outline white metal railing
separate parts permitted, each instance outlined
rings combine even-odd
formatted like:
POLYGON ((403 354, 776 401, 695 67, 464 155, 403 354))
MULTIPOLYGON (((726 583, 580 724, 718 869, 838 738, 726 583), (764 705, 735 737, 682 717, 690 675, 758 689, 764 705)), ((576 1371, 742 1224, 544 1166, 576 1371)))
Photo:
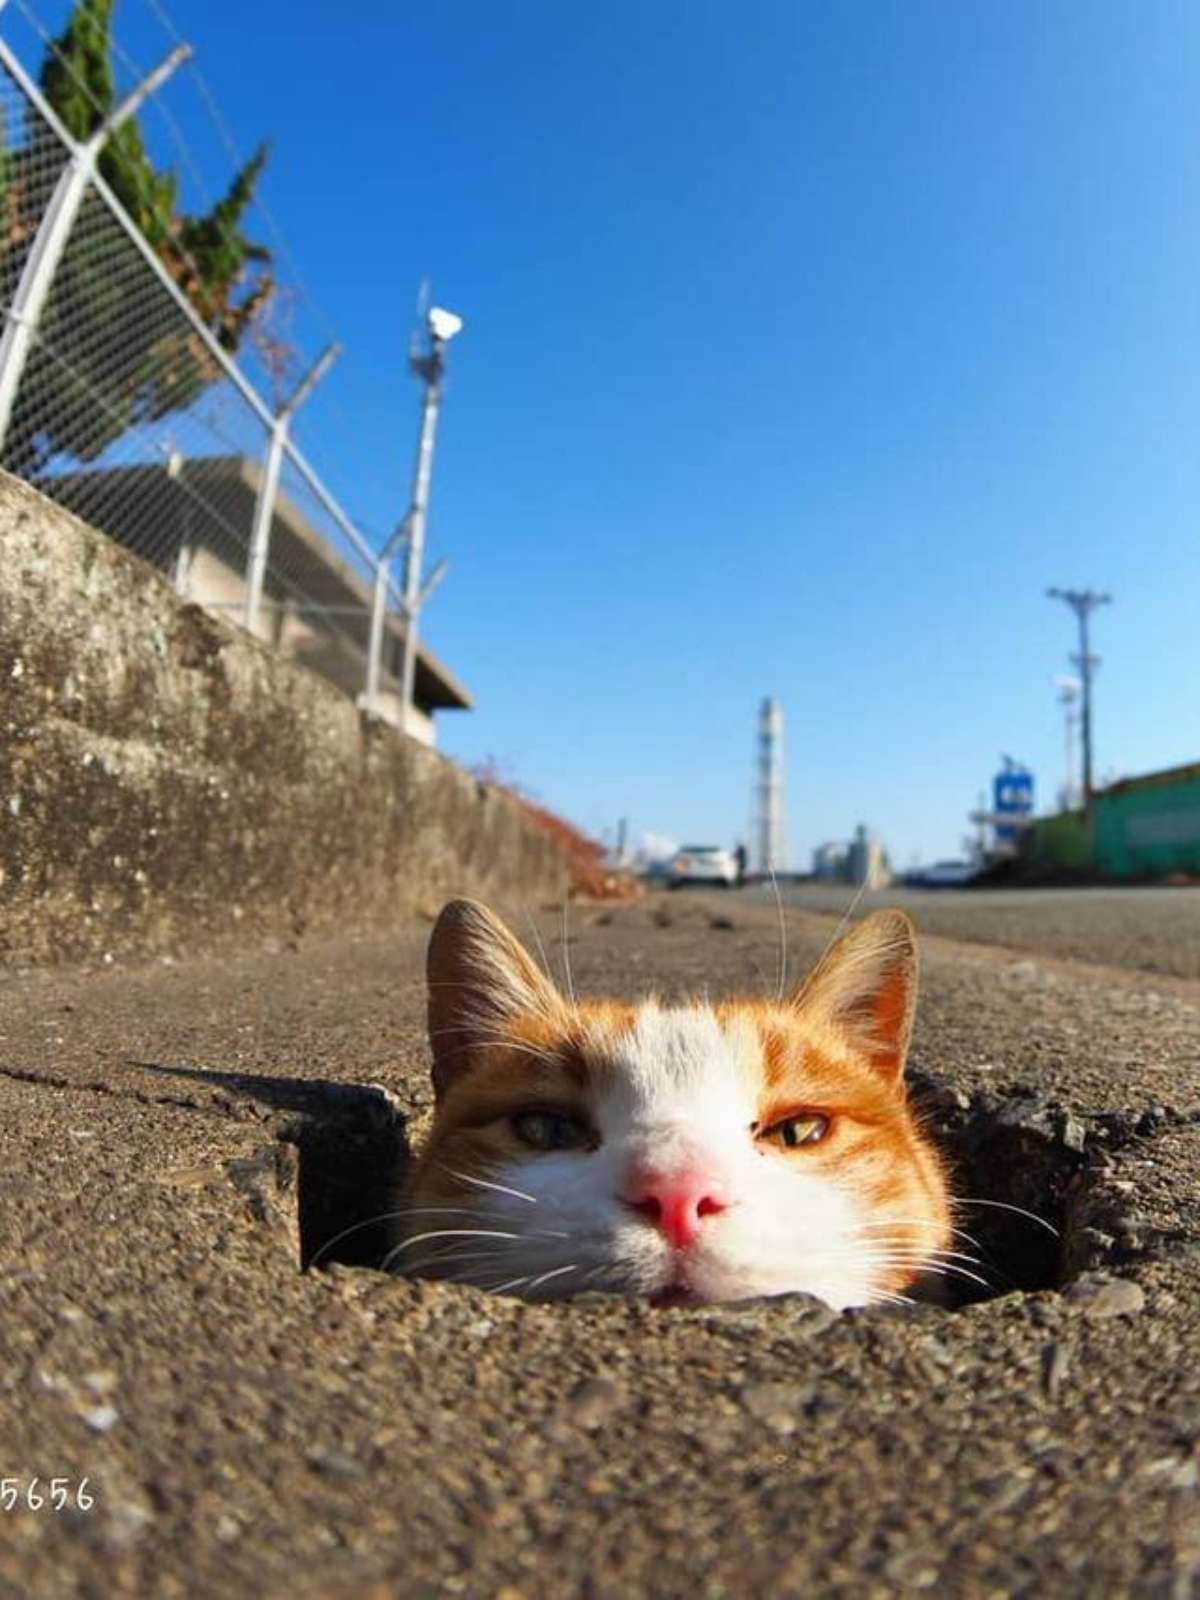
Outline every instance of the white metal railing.
MULTIPOLYGON (((283 401, 271 404, 216 336, 102 175, 100 161, 116 133, 192 54, 182 42, 99 123, 85 143, 73 138, 8 40, 0 33, 0 114, 10 175, 19 166, 24 229, 8 226, 0 250, 0 463, 32 481, 168 573, 183 590, 260 635, 290 626, 318 633, 361 661, 362 703, 378 712, 388 613, 405 622, 402 670, 404 719, 412 702, 417 612, 439 577, 423 587, 410 531, 422 527, 429 468, 418 453, 417 502, 377 554, 291 436, 291 420, 341 352, 330 343, 283 401), (301 497, 313 511, 312 527, 330 546, 329 578, 312 541, 287 541, 280 535, 281 480, 287 477, 289 504, 301 497), (406 541, 411 548, 402 586, 392 568, 406 541), (248 482, 236 457, 257 461, 257 483, 248 482)), ((438 385, 427 379, 435 417, 438 385)))

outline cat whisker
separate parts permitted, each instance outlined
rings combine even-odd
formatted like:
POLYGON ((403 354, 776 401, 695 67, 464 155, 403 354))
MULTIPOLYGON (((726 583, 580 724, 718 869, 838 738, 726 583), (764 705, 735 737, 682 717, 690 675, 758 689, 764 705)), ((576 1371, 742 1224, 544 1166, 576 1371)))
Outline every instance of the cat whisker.
POLYGON ((980 1275, 954 1262, 942 1261, 930 1256, 901 1253, 889 1253, 882 1255, 871 1254, 855 1257, 859 1261, 865 1261, 872 1266, 880 1269, 899 1268, 917 1270, 924 1274, 941 1277, 959 1277, 973 1282, 986 1289, 990 1289, 994 1286, 980 1275))
POLYGON ((538 1204, 536 1197, 518 1189, 474 1176, 442 1165, 442 1170, 451 1176, 468 1183, 474 1184, 482 1188, 510 1195, 516 1198, 524 1200, 532 1204, 538 1204))
POLYGON ((775 871, 770 868, 770 881, 776 904, 780 938, 779 979, 776 999, 778 1003, 783 1004, 786 990, 787 968, 787 952, 786 923, 782 899, 775 871))
POLYGON ((843 931, 854 914, 867 891, 870 875, 863 880, 837 924, 821 956, 815 966, 810 977, 815 977, 824 965, 828 956, 831 954, 843 931))
POLYGON ((1036 1224, 1056 1238, 1060 1237, 1059 1230, 1045 1219, 1030 1211, 1012 1204, 989 1199, 955 1196, 950 1203, 955 1206, 981 1206, 1004 1210, 1023 1217, 1036 1224))
POLYGON ((383 1218, 397 1218, 405 1216, 428 1214, 451 1214, 476 1215, 475 1211, 470 1207, 427 1206, 403 1208, 397 1211, 383 1214, 383 1218))
POLYGON ((430 1277, 445 1281, 467 1281, 476 1270, 492 1270, 499 1265, 507 1266, 510 1270, 513 1264, 511 1253, 506 1257, 502 1249, 473 1251, 449 1248, 432 1252, 406 1265, 403 1275, 411 1277, 430 1277), (453 1272, 448 1269, 466 1267, 465 1271, 453 1272))
POLYGON ((429 1277, 444 1281, 463 1281, 463 1274, 450 1273, 447 1269, 467 1263, 485 1262, 495 1264, 499 1252, 463 1252, 451 1250, 441 1250, 430 1254, 407 1264, 400 1275, 412 1278, 429 1277))
MULTIPOLYGON (((562 1231, 537 1229, 513 1233, 491 1233, 485 1230, 462 1230, 462 1236, 472 1240, 481 1237, 494 1238, 498 1241, 492 1252, 502 1247, 509 1248, 513 1245, 526 1245, 533 1247, 546 1240, 569 1241, 572 1235, 562 1231)), ((440 1230, 435 1233, 415 1236, 410 1242, 416 1243, 432 1238, 442 1237, 451 1230, 440 1230)), ((435 1253, 443 1256, 458 1252, 458 1247, 452 1244, 440 1247, 440 1251, 435 1253)), ((434 1259, 432 1255, 421 1259, 434 1259)), ((456 1231, 454 1237, 460 1236, 456 1231)))
POLYGON ((482 1229, 464 1229, 433 1230, 411 1236, 397 1246, 397 1250, 402 1250, 431 1239, 455 1237, 476 1238, 519 1239, 523 1235, 509 1231, 482 1229))
MULTIPOLYGON (((930 1218, 924 1217, 890 1216, 873 1220, 869 1219, 856 1225, 852 1232, 856 1234, 871 1230, 910 1226, 919 1227, 928 1227, 930 1218)), ((953 1235, 974 1245, 978 1248, 982 1248, 978 1240, 961 1228, 951 1227, 949 1231, 953 1235)))
POLYGON ((547 1272, 534 1279, 529 1286, 531 1292, 541 1285, 565 1274, 577 1270, 577 1264, 572 1263, 547 1272))
MULTIPOLYGON (((927 1247, 903 1238, 877 1238, 863 1242, 866 1255, 885 1255, 889 1257, 917 1260, 959 1260, 978 1266, 984 1265, 978 1258, 967 1252, 950 1251, 931 1246, 927 1247)), ((854 1254, 861 1256, 865 1251, 854 1244, 854 1254)))
POLYGON ((432 1282, 481 1286, 481 1279, 493 1276, 499 1271, 512 1270, 513 1263, 496 1253, 478 1253, 474 1254, 448 1254, 436 1256, 422 1262, 419 1270, 415 1267, 404 1275, 413 1278, 425 1278, 432 1282))
POLYGON ((985 1289, 990 1289, 994 1286, 986 1278, 963 1267, 952 1264, 941 1264, 933 1262, 927 1262, 922 1265, 921 1270, 924 1274, 941 1278, 957 1277, 974 1283, 985 1289))
POLYGON ((490 1238, 515 1240, 521 1238, 521 1234, 497 1230, 477 1229, 448 1229, 432 1231, 412 1236, 402 1241, 388 1252, 381 1265, 384 1271, 389 1270, 393 1260, 407 1250, 430 1239, 456 1237, 469 1238, 490 1238))
POLYGON ((524 917, 536 944, 540 959, 541 965, 547 977, 552 979, 552 975, 546 949, 536 922, 528 906, 523 904, 522 909, 524 917))
POLYGON ((964 1266, 959 1262, 942 1260, 937 1258, 933 1258, 925 1263, 923 1270, 934 1271, 934 1270, 963 1275, 974 1275, 973 1269, 978 1269, 980 1274, 987 1272, 987 1264, 966 1258, 970 1263, 970 1267, 964 1266))
POLYGON ((983 1265, 978 1258, 966 1252, 946 1250, 935 1247, 927 1249, 899 1236, 893 1240, 875 1238, 867 1243, 885 1249, 891 1245, 923 1259, 940 1260, 958 1260, 977 1266, 983 1265))
POLYGON ((889 1291, 878 1290, 873 1292, 870 1304, 887 1304, 910 1307, 916 1304, 910 1297, 889 1291))
POLYGON ((877 1269, 904 1268, 941 1276, 960 1276, 971 1280, 986 1288, 992 1288, 991 1283, 960 1263, 967 1262, 973 1267, 983 1267, 984 1263, 965 1253, 921 1249, 900 1241, 894 1244, 886 1240, 874 1241, 874 1249, 849 1251, 844 1247, 821 1251, 808 1251, 805 1256, 808 1261, 830 1260, 866 1264, 877 1269))
POLYGON ((572 1005, 578 1004, 573 982, 569 946, 569 897, 564 897, 562 919, 562 943, 563 962, 567 993, 572 1005))
POLYGON ((467 1207, 415 1207, 382 1213, 359 1221, 341 1231, 322 1243, 312 1256, 308 1264, 310 1268, 315 1267, 323 1256, 344 1239, 361 1230, 388 1221, 412 1215, 429 1214, 455 1214, 469 1216, 475 1214, 467 1207))

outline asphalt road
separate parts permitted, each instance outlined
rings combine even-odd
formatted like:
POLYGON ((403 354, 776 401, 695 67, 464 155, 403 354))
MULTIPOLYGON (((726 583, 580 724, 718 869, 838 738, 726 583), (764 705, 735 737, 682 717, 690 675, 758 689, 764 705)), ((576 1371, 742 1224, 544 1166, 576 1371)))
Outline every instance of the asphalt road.
MULTIPOLYGON (((994 1297, 966 1307, 832 1314, 804 1299, 676 1310, 597 1298, 542 1308, 348 1266, 301 1272, 301 1238, 374 1181, 381 1150, 419 1136, 429 1105, 421 968, 427 924, 376 937, 180 964, 0 974, 0 1476, 19 1485, 12 1510, 0 1482, 0 1596, 488 1596, 1007 1595, 1148 1595, 1181 1600, 1200 1591, 1200 987, 1177 965, 1163 981, 1140 973, 1119 927, 1076 964, 1036 921, 995 945, 930 938, 914 1056, 931 1117, 960 1163, 964 1197, 1020 1196, 1062 1225, 1062 1249, 1041 1252, 1021 1223, 988 1236, 994 1297), (66 1509, 28 1506, 32 1477, 68 1481, 66 1509), (86 1475, 92 1508, 71 1498, 86 1475)), ((774 988, 779 952, 773 907, 750 896, 673 895, 634 906, 573 911, 570 954, 576 985, 594 991, 774 988)), ((831 920, 791 907, 788 935, 792 973, 819 954, 831 920)), ((552 963, 563 958, 556 918, 540 919, 552 963)), ((989 1212, 964 1206, 967 1230, 978 1233, 989 1212)))
MULTIPOLYGON (((924 932, 958 940, 997 945, 1100 964, 1200 979, 1200 887, 1004 890, 912 890, 894 887, 864 896, 863 911, 884 904, 905 907, 924 932)), ((784 888, 784 897, 789 907, 840 916, 853 894, 843 886, 806 885, 784 888)), ((770 890, 745 891, 760 897, 770 896, 770 890)))

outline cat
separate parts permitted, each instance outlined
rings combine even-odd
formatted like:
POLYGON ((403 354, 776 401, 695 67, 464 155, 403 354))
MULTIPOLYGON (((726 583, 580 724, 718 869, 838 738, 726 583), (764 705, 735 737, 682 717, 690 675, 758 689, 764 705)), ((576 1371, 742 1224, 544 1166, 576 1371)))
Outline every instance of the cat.
POLYGON ((445 906, 432 933, 428 955, 428 1011, 436 1107, 432 1130, 404 1185, 387 1266, 538 1300, 601 1289, 669 1304, 733 1300, 803 1291, 839 1309, 900 1300, 922 1275, 950 1261, 951 1205, 945 1168, 907 1103, 903 1075, 915 1007, 917 964, 914 927, 902 911, 875 912, 839 939, 787 1000, 744 999, 713 1004, 566 998, 547 978, 504 924, 480 903, 458 899, 445 906))

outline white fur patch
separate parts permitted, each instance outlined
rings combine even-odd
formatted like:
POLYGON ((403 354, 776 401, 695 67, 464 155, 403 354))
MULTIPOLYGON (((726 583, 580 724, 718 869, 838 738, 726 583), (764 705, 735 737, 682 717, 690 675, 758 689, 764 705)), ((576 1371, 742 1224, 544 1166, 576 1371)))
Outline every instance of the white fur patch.
POLYGON ((724 1031, 712 1010, 661 1007, 649 1002, 639 1010, 633 1031, 612 1052, 603 1080, 610 1085, 591 1108, 600 1142, 595 1150, 570 1150, 512 1163, 496 1177, 510 1192, 487 1189, 472 1197, 487 1226, 517 1233, 497 1254, 507 1276, 502 1283, 493 1269, 471 1280, 537 1297, 572 1294, 590 1286, 651 1295, 677 1287, 709 1301, 806 1291, 841 1309, 873 1299, 874 1251, 863 1239, 863 1212, 849 1190, 753 1137, 761 1072, 757 1034, 749 1018, 724 1031), (727 1203, 717 1214, 704 1216, 697 1242, 687 1251, 675 1251, 657 1226, 627 1203, 632 1179, 646 1171, 703 1174, 727 1203))

